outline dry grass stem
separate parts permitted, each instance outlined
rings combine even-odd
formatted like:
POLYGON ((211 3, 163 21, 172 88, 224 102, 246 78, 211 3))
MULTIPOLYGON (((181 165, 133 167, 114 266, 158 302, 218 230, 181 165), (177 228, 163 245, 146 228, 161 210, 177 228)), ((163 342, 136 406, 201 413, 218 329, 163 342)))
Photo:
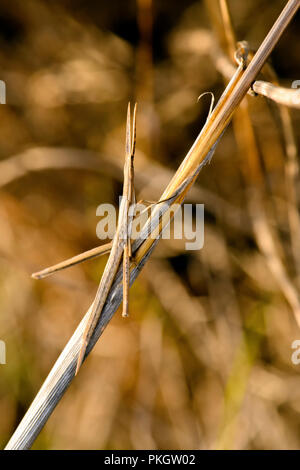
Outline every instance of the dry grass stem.
POLYGON ((258 94, 266 97, 274 101, 278 104, 299 109, 300 107, 300 89, 293 89, 281 87, 265 81, 258 80, 253 83, 252 88, 254 92, 258 94))

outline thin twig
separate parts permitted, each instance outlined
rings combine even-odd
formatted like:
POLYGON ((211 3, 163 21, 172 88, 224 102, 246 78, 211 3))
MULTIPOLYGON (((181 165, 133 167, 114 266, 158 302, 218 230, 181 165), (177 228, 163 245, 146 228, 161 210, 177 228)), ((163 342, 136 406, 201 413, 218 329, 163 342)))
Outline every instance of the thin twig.
POLYGON ((300 108, 300 89, 295 89, 282 87, 265 81, 258 80, 253 83, 252 88, 256 94, 262 95, 274 101, 279 104, 295 108, 300 108))

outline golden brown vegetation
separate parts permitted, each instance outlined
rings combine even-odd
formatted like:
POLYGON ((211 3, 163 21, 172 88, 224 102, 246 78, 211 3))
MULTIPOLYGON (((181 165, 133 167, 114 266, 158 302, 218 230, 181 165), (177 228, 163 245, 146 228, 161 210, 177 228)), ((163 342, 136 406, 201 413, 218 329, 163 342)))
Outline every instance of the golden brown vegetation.
MULTIPOLYGON (((245 38, 254 51, 260 44, 284 5, 284 1, 229 2, 234 26, 222 21, 219 4, 226 19, 226 2, 133 2, 124 9, 123 2, 97 3, 44 2, 32 0, 25 3, 3 1, 0 9, 1 37, 1 77, 7 84, 7 106, 1 106, 0 152, 1 284, 0 338, 7 342, 7 365, 0 368, 0 439, 5 444, 94 295, 106 259, 101 258, 37 283, 29 278, 31 272, 95 246, 96 206, 102 202, 116 202, 121 191, 126 103, 133 96, 140 102, 136 164, 136 184, 140 197, 153 200, 158 198, 204 123, 209 106, 203 97, 197 104, 197 97, 207 89, 219 97, 224 85, 225 68, 232 70, 233 42, 245 38)), ((299 366, 291 364, 292 343, 300 334, 295 318, 299 315, 299 188, 297 142, 299 135, 299 111, 289 111, 259 97, 249 96, 240 106, 233 125, 222 138, 212 164, 206 167, 189 195, 189 202, 203 202, 206 208, 205 245, 200 252, 185 252, 183 240, 161 241, 131 290, 131 318, 125 322, 117 314, 35 444, 35 448, 235 448, 299 448, 299 366)), ((287 89, 299 76, 296 17, 272 54, 273 66, 265 69, 263 79, 274 82, 274 69, 287 89)))

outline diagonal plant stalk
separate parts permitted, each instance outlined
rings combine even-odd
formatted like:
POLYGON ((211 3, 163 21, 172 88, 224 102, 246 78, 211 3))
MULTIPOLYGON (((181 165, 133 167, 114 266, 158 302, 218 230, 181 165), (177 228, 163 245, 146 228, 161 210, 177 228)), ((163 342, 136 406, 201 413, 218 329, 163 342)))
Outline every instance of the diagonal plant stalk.
MULTIPOLYGON (((211 157, 217 141, 229 123, 235 110, 245 95, 286 28, 300 6, 300 0, 289 0, 245 71, 241 66, 230 82, 193 145, 161 197, 164 200, 169 199, 168 203, 164 203, 166 210, 161 218, 161 209, 156 206, 139 239, 133 243, 133 253, 135 257, 135 263, 131 268, 130 281, 133 282, 148 259, 157 243, 162 232, 170 220, 169 214, 173 204, 182 203, 202 167, 211 157)), ((92 306, 91 306, 56 362, 30 407, 7 445, 5 449, 29 449, 33 443, 54 409, 73 380, 82 337, 92 306)), ((99 321, 87 347, 86 356, 88 355, 122 301, 122 269, 119 269, 106 301, 99 321)))

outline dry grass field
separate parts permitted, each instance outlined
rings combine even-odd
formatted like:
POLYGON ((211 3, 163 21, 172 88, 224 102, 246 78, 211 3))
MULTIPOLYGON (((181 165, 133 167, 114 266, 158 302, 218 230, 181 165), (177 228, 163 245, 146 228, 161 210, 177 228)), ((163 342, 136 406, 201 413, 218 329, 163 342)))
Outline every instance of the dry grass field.
MULTIPOLYGON (((98 245, 96 208, 103 202, 118 206, 123 180, 126 110, 128 101, 138 101, 135 183, 138 199, 158 200, 205 123, 212 98, 200 94, 211 91, 217 103, 236 65, 233 56, 237 41, 248 40, 250 53, 255 53, 287 2, 283 0, 228 0, 233 26, 229 27, 220 0, 190 0, 82 1, 2 0, 0 7, 0 79, 6 83, 6 104, 0 105, 0 340, 6 344, 6 364, 0 364, 0 446, 4 448, 94 297, 108 256, 99 257, 39 281, 31 278, 32 273, 98 245)), ((188 203, 205 205, 204 244, 202 250, 186 251, 184 239, 161 240, 130 290, 130 317, 123 320, 120 307, 35 442, 32 449, 300 449, 300 365, 292 362, 293 342, 300 339, 300 186, 299 163, 300 115, 299 108, 278 106, 275 102, 252 92, 242 101, 220 141, 210 164, 204 167, 186 198, 188 203)), ((287 28, 257 79, 279 84, 289 90, 300 77, 299 11, 287 28)))

